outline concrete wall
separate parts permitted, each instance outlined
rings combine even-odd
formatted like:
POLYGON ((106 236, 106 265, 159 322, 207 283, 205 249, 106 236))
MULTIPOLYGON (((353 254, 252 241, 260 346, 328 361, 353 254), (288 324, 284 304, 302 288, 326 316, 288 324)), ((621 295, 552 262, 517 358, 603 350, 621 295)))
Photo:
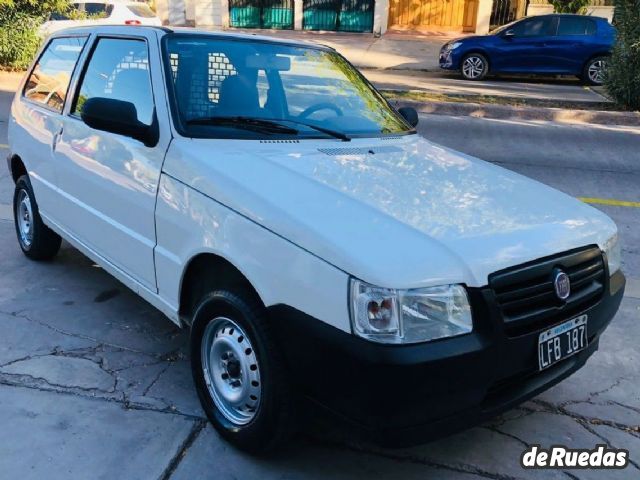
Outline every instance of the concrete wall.
MULTIPOLYGON (((223 25, 222 20, 222 4, 220 0, 193 0, 195 4, 195 10, 194 15, 195 25, 199 27, 211 27, 223 25)), ((228 3, 227 5, 227 17, 228 15, 228 3)))
POLYGON ((493 3, 494 0, 479 0, 476 23, 476 29, 475 33, 482 35, 487 34, 490 29, 490 22, 493 3))

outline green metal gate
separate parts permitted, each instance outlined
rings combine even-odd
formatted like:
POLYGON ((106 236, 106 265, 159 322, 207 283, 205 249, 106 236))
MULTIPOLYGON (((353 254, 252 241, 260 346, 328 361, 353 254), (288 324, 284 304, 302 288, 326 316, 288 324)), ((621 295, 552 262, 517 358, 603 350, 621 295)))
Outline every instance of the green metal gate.
POLYGON ((374 6, 375 0, 303 0, 303 29, 308 30, 319 30, 353 32, 372 32, 373 28, 374 6))
POLYGON ((288 29, 293 29, 294 23, 294 11, 293 0, 229 0, 230 26, 240 28, 288 29))

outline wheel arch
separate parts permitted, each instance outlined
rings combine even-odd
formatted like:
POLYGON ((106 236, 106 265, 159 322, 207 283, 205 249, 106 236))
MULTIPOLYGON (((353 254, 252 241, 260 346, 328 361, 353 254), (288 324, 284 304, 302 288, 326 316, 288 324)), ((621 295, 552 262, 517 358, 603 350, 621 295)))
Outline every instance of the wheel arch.
POLYGON ((191 324, 192 316, 200 298, 209 291, 223 288, 246 291, 264 305, 261 295, 245 273, 226 258, 214 252, 204 251, 193 255, 187 263, 183 271, 180 285, 178 314, 187 324, 191 324))
POLYGON ((590 55, 585 61, 582 66, 582 70, 584 71, 584 70, 589 63, 590 62, 595 58, 600 57, 610 57, 612 52, 608 51, 597 51, 597 52, 590 55))
POLYGON ((13 154, 10 159, 10 169, 14 185, 22 175, 29 175, 26 167, 20 156, 16 154, 13 154))

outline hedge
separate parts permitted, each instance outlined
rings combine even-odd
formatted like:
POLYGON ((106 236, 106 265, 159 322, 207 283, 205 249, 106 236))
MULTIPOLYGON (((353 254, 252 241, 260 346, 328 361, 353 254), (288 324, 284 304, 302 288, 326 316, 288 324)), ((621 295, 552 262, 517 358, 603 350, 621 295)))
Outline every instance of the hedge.
POLYGON ((7 69, 16 70, 26 69, 35 55, 40 43, 40 39, 37 30, 42 21, 40 19, 21 12, 18 12, 13 9, 0 7, 0 67, 7 69))

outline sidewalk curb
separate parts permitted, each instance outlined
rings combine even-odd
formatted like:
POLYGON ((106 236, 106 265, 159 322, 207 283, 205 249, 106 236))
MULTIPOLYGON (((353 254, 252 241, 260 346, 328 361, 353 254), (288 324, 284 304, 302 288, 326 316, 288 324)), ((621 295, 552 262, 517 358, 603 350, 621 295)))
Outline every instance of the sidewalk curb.
POLYGON ((421 113, 438 115, 459 116, 467 116, 479 118, 507 120, 533 120, 572 124, 588 124, 626 126, 640 126, 640 113, 634 112, 617 112, 586 110, 573 110, 556 108, 511 106, 473 103, 449 102, 419 102, 390 97, 390 102, 395 105, 413 107, 421 113))

